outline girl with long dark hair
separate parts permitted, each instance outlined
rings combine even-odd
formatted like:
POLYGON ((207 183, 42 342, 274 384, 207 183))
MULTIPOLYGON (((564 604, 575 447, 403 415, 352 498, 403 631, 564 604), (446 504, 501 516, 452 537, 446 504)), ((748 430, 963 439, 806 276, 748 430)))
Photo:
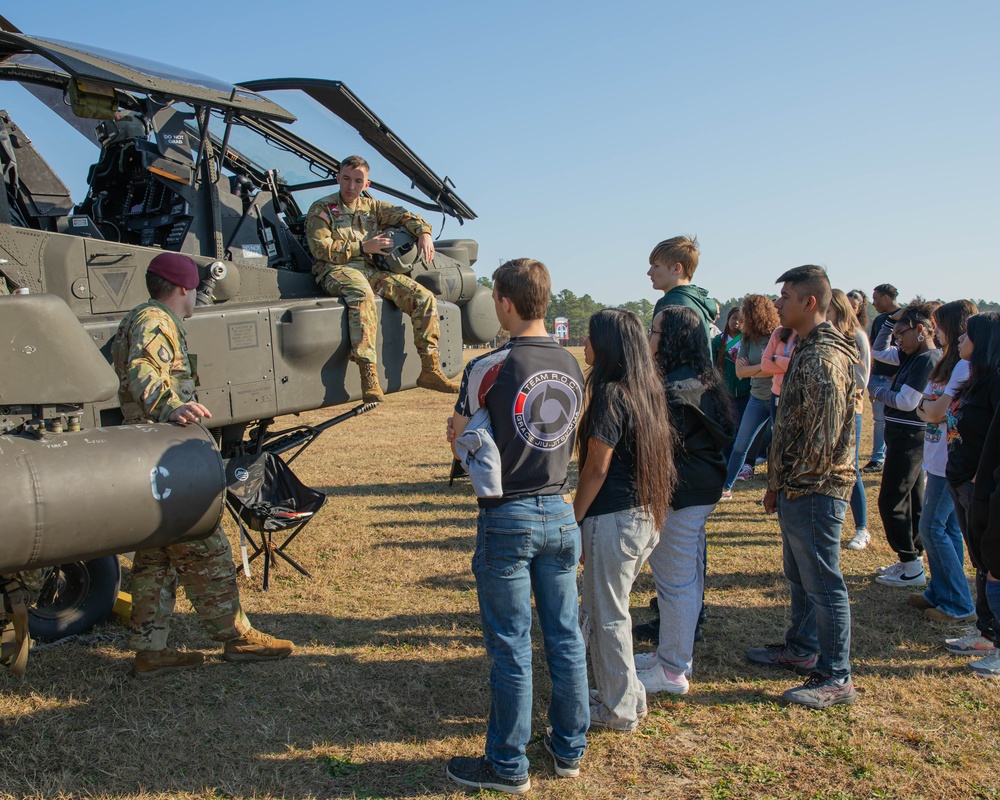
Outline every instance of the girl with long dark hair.
POLYGON ((834 288, 826 319, 842 333, 853 339, 858 350, 858 360, 855 364, 855 376, 857 388, 855 394, 855 466, 857 476, 849 504, 855 524, 855 535, 846 545, 849 550, 863 550, 870 541, 870 534, 867 528, 867 502, 859 458, 862 427, 863 395, 869 379, 871 362, 869 341, 866 333, 855 313, 847 295, 841 290, 834 288))
POLYGON ((958 300, 941 305, 934 311, 935 335, 943 354, 929 375, 927 386, 917 408, 918 415, 926 424, 924 443, 923 466, 927 476, 919 530, 930 568, 930 579, 925 591, 909 595, 908 603, 923 610, 925 617, 938 622, 951 622, 970 618, 975 611, 964 568, 963 537, 946 477, 948 454, 945 419, 948 405, 969 377, 969 363, 960 358, 959 338, 965 333, 968 319, 977 313, 977 307, 969 300, 958 300))
MULTIPOLYGON (((1000 312, 986 312, 969 317, 966 332, 959 337, 959 352, 963 360, 969 361, 969 377, 965 384, 958 390, 947 411, 948 453, 946 476, 955 505, 956 515, 964 536, 971 560, 976 570, 976 626, 981 637, 995 644, 1000 633, 997 620, 991 611, 987 596, 987 565, 982 561, 980 542, 969 539, 969 517, 974 489, 973 483, 991 422, 1000 405, 1000 312)), ((1000 675, 1000 659, 994 649, 987 658, 969 665, 975 670, 1000 675)), ((953 642, 945 645, 957 653, 953 642)))
POLYGON ((688 308, 673 306, 665 308, 654 320, 650 341, 664 382, 671 423, 677 441, 674 451, 678 480, 658 541, 649 559, 657 591, 657 602, 660 619, 658 651, 634 656, 638 675, 647 692, 687 693, 693 665, 693 645, 704 592, 706 521, 721 497, 727 467, 722 451, 732 440, 735 423, 731 402, 709 357, 700 317, 688 308))
POLYGON ((902 363, 889 388, 879 387, 872 395, 872 399, 885 404, 885 435, 886 453, 878 501, 878 505, 887 541, 898 557, 897 563, 878 568, 875 579, 880 585, 921 588, 926 586, 919 527, 924 495, 924 483, 922 465, 925 424, 917 415, 916 409, 923 396, 928 376, 941 355, 934 342, 933 305, 916 301, 888 318, 877 336, 872 348, 873 356, 889 363, 902 363), (899 343, 896 347, 889 345, 890 336, 899 343))
MULTIPOLYGON (((590 368, 585 382, 585 408, 580 421, 577 438, 580 473, 574 508, 582 533, 584 566, 580 623, 589 646, 596 688, 591 705, 591 726, 633 731, 646 713, 645 689, 637 677, 633 661, 629 595, 633 582, 656 543, 676 481, 671 432, 663 390, 641 322, 634 313, 617 309, 605 309, 591 316, 584 345, 585 361, 590 368)), ((699 331, 705 344, 703 325, 699 331)))
POLYGON ((762 370, 761 365, 764 350, 772 333, 780 324, 772 301, 764 295, 749 294, 745 297, 742 306, 743 336, 736 365, 737 377, 751 379, 750 399, 742 416, 734 445, 728 460, 727 473, 722 498, 732 499, 731 491, 757 435, 769 424, 772 380, 771 376, 762 370))

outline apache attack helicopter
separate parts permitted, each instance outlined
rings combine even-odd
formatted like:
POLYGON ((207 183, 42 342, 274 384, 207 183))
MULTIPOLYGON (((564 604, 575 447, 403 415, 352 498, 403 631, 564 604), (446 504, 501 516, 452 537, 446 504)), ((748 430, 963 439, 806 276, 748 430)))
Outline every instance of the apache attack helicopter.
MULTIPOLYGON (((8 109, 0 111, 0 326, 0 512, 6 520, 0 574, 46 568, 31 615, 32 633, 49 639, 83 630, 108 613, 119 589, 116 553, 210 531, 222 513, 222 457, 289 444, 267 432, 276 417, 355 401, 361 395, 358 371, 347 364, 350 347, 344 303, 321 292, 311 273, 312 260, 304 239, 304 216, 313 201, 335 190, 340 162, 320 144, 363 155, 373 164, 372 195, 395 200, 413 211, 462 223, 477 216, 454 192, 453 182, 434 173, 346 85, 336 80, 270 79, 231 84, 137 57, 24 34, 0 16, 0 80, 17 83, 72 137, 82 136, 93 145, 84 197, 77 202, 8 109), (199 304, 186 326, 191 351, 198 355, 199 400, 213 411, 209 434, 219 455, 205 458, 207 474, 184 482, 165 460, 204 451, 204 442, 167 425, 152 447, 121 426, 110 345, 123 314, 147 298, 143 275, 150 260, 165 249, 192 256, 200 270, 199 304), (192 513, 169 523, 164 505, 147 509, 147 530, 127 524, 127 509, 169 491, 174 512, 187 501, 192 513), (95 505, 93 486, 116 486, 138 458, 146 472, 133 500, 119 491, 95 505), (98 459, 89 454, 100 439, 109 453, 98 459), (57 473, 59 490, 42 492, 57 473)), ((432 264, 421 261, 407 231, 395 231, 396 248, 384 267, 407 273, 436 294, 441 322, 440 356, 444 372, 453 377, 463 368, 462 347, 494 339, 499 329, 489 289, 479 285, 474 270, 479 245, 471 239, 438 239, 432 264)), ((414 389, 420 368, 408 316, 378 297, 378 366, 385 393, 414 389)))

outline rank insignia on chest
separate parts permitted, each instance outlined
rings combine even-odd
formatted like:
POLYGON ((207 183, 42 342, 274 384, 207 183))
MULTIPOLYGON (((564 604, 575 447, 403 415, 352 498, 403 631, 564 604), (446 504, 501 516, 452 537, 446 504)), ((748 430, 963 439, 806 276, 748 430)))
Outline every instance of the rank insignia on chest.
POLYGON ((167 348, 162 344, 158 352, 158 356, 162 362, 168 363, 172 360, 171 354, 167 348))

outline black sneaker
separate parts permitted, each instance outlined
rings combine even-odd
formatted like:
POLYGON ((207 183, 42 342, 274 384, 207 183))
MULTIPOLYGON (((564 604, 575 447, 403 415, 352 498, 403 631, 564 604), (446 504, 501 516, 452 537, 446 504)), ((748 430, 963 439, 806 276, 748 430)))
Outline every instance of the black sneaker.
POLYGON ((634 625, 632 629, 633 639, 657 645, 659 644, 659 631, 660 621, 658 617, 649 622, 634 625))
POLYGON ((878 473, 882 472, 883 466, 883 462, 871 460, 861 469, 865 473, 878 473))
POLYGON ((579 778, 581 759, 571 760, 564 760, 556 754, 552 748, 551 743, 551 734, 547 732, 544 738, 544 746, 553 759, 553 767, 557 776, 564 778, 579 778))
POLYGON ((478 789, 485 789, 512 794, 521 794, 529 791, 531 787, 530 778, 526 777, 519 779, 510 778, 499 775, 484 756, 474 758, 470 757, 454 757, 449 760, 446 769, 447 776, 454 781, 462 785, 478 789))

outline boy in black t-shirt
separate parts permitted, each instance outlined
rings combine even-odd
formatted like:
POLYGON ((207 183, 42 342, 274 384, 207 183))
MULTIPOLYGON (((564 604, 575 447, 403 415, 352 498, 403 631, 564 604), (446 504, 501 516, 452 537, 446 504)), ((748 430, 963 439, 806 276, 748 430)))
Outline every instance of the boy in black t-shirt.
POLYGON ((506 262, 493 275, 497 317, 512 337, 508 345, 468 363, 449 429, 449 441, 462 434, 471 416, 484 405, 490 413, 493 437, 500 454, 503 497, 480 500, 477 541, 472 566, 475 575, 486 649, 491 658, 491 704, 484 757, 452 757, 447 766, 448 777, 463 785, 517 794, 530 790, 526 749, 531 733, 532 697, 531 597, 534 593, 552 684, 552 700, 548 708, 551 731, 543 740, 559 777, 577 777, 590 721, 585 647, 578 621, 577 566, 581 549, 580 534, 565 487, 583 400, 581 371, 576 360, 549 336, 543 322, 552 287, 545 265, 529 258, 506 262))

